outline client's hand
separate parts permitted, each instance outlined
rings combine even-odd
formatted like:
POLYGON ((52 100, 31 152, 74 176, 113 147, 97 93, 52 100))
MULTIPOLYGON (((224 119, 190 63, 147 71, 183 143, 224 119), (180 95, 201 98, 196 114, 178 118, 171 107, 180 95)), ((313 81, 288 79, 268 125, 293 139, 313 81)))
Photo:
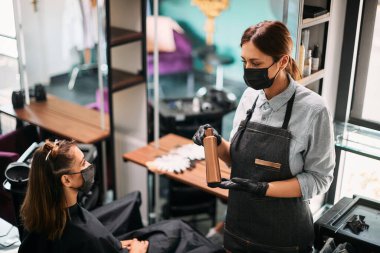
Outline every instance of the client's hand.
POLYGON ((122 248, 126 248, 128 249, 130 253, 146 253, 149 245, 149 242, 147 241, 139 241, 135 238, 131 240, 125 240, 121 241, 122 248))

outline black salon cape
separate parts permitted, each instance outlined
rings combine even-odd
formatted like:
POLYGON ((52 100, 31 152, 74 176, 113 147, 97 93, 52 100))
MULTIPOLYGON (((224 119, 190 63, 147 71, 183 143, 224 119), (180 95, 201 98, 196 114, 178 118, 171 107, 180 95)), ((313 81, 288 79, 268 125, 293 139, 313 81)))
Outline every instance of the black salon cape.
POLYGON ((19 251, 20 253, 49 252, 66 253, 70 252, 87 253, 94 252, 105 253, 128 252, 127 250, 123 251, 121 248, 121 244, 92 214, 78 205, 75 205, 69 208, 69 211, 71 219, 67 224, 63 234, 60 239, 52 241, 47 239, 45 236, 34 233, 27 234, 20 247, 19 251))
POLYGON ((70 252, 89 253, 101 253, 128 252, 128 250, 121 248, 120 240, 125 240, 135 238, 142 240, 149 240, 149 245, 148 252, 157 253, 165 253, 169 252, 178 253, 186 252, 191 253, 208 253, 225 252, 221 247, 213 244, 201 234, 182 221, 178 220, 172 220, 159 222, 144 228, 134 229, 136 225, 131 223, 135 223, 135 215, 125 215, 125 213, 134 213, 126 210, 129 209, 135 209, 136 205, 131 205, 122 199, 114 202, 107 206, 100 208, 100 212, 91 213, 78 205, 70 206, 69 211, 71 219, 67 224, 62 237, 59 240, 51 241, 42 235, 31 233, 27 234, 20 247, 19 252, 24 253, 35 252, 72 253, 70 252), (125 231, 125 227, 133 228, 133 231, 125 231), (105 220, 105 213, 109 213, 108 214, 105 220), (98 219, 102 220, 103 225, 98 219))

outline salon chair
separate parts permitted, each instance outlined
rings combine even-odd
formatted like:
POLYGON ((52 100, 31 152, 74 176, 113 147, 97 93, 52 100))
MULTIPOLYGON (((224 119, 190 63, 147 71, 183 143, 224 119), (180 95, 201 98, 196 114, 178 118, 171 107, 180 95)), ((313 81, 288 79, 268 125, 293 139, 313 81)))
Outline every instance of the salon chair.
MULTIPOLYGON (((193 93, 194 87, 194 79, 192 51, 192 46, 190 41, 184 33, 179 33, 173 29, 173 34, 176 47, 175 52, 159 52, 159 76, 168 76, 176 74, 187 74, 187 79, 186 83, 187 87, 187 92, 189 95, 193 93)), ((148 77, 153 76, 154 69, 153 64, 154 56, 153 58, 153 53, 147 53, 147 71, 148 77)))
MULTIPOLYGON (((0 180, 1 184, 4 182, 5 178, 4 172, 8 165, 12 162, 16 161, 29 147, 33 142, 39 142, 40 138, 35 126, 29 125, 17 129, 9 133, 0 136, 0 180)), ((0 201, 1 205, 0 212, 0 217, 12 224, 16 226, 16 217, 11 193, 7 191, 1 186, 0 189, 0 201)))
MULTIPOLYGON (((102 95, 99 89, 97 89, 96 92, 95 98, 95 102, 91 103, 86 105, 86 108, 93 109, 99 111, 100 111, 102 103, 101 104, 102 96, 102 95)), ((107 113, 109 113, 109 100, 108 95, 109 97, 108 89, 104 87, 103 92, 104 112, 107 113)))
MULTIPOLYGON (((186 73, 192 71, 192 46, 190 40, 183 34, 177 32, 173 30, 174 39, 176 48, 174 52, 159 52, 159 75, 165 75, 177 73, 186 73)), ((148 75, 153 75, 153 54, 149 52, 147 63, 148 75)))
POLYGON ((203 191, 198 189, 181 183, 173 180, 169 180, 168 185, 168 201, 163 207, 163 218, 168 219, 173 217, 177 217, 192 216, 192 219, 188 222, 194 225, 198 222, 206 220, 210 220, 213 227, 216 223, 216 197, 203 191), (199 218, 199 216, 203 214, 208 216, 205 218, 199 218), (196 215, 198 217, 194 218, 196 215))
MULTIPOLYGON (((161 195, 167 197, 167 202, 163 207, 162 214, 163 218, 168 219, 174 217, 193 216, 195 215, 206 214, 209 220, 211 220, 212 224, 215 224, 216 212, 216 197, 196 188, 168 179, 164 177, 160 177, 161 195)), ((165 120, 160 115, 160 137, 169 133, 174 133, 178 135, 190 138, 194 133, 196 129, 199 125, 192 124, 191 127, 184 129, 175 127, 176 122, 172 120, 165 120)), ((154 110, 152 105, 148 103, 148 138, 149 142, 154 140, 153 126, 154 110)), ((193 219, 194 223, 198 221, 205 220, 203 219, 193 219)), ((216 126, 221 131, 221 124, 216 126)))

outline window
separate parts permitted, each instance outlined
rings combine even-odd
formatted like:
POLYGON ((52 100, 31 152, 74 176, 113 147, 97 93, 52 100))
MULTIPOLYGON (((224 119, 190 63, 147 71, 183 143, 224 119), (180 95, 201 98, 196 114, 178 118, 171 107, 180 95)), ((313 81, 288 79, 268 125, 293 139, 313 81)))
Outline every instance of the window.
MULTIPOLYGON (((0 91, 0 104, 4 104, 11 103, 11 96, 12 90, 20 89, 18 66, 18 62, 17 58, 18 56, 16 34, 14 15, 13 6, 13 0, 0 0, 0 74, 1 78, 0 91)), ((16 121, 13 119, 3 114, 0 117, 1 126, 0 127, 0 132, 5 133, 15 128, 16 121)))
POLYGON ((380 196, 380 163, 380 115, 379 111, 380 83, 380 0, 347 0, 342 51, 340 66, 337 98, 336 103, 335 118, 337 166, 335 172, 335 178, 328 196, 328 204, 334 204, 342 197, 351 197, 355 194, 365 196, 379 200, 380 196))
POLYGON ((17 58, 17 47, 16 34, 14 18, 13 4, 12 0, 2 0, 0 3, 0 55, 11 56, 9 57, 17 58))
POLYGON ((380 130, 380 114, 378 110, 380 107, 380 88, 380 71, 379 73, 380 65, 380 0, 365 0, 363 3, 363 11, 362 15, 358 54, 354 85, 353 102, 350 117, 350 122, 356 124, 380 130))
POLYGON ((343 152, 340 163, 340 167, 343 171, 341 185, 338 199, 344 197, 348 197, 352 198, 354 194, 363 196, 378 200, 380 200, 380 160, 377 160, 360 155, 355 154, 350 152, 343 152))

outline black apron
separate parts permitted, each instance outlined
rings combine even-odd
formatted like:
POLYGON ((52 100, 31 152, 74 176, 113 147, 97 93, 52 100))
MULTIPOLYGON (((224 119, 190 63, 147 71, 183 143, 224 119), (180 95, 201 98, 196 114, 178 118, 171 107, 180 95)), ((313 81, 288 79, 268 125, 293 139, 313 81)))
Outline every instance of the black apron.
MULTIPOLYGON (((232 252, 311 252, 314 238, 313 223, 312 217, 308 203, 300 198, 284 198, 256 197, 250 193, 230 189, 229 193, 227 214, 225 228, 224 247, 232 252)), ((247 118, 241 122, 238 130, 231 142, 230 152, 232 163, 231 177, 237 177, 251 179, 263 182, 279 181, 293 178, 289 166, 289 153, 291 134, 287 129, 290 118, 295 95, 294 93, 287 105, 284 122, 281 128, 274 127, 250 121, 257 102, 257 97, 251 109, 247 110, 247 118)))

